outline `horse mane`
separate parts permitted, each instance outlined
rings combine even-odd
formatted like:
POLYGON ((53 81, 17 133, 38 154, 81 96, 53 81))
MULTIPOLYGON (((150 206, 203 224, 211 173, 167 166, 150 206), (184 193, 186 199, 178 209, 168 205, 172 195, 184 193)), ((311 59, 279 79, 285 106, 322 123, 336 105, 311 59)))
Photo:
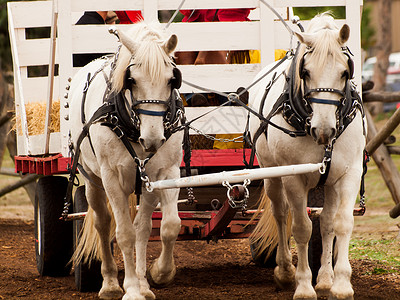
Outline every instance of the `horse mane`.
MULTIPOLYGON (((338 33, 339 29, 335 23, 334 19, 330 12, 325 12, 317 15, 311 20, 306 32, 307 33, 316 34, 317 38, 311 47, 311 52, 307 56, 312 60, 315 65, 317 70, 321 73, 325 71, 325 67, 328 61, 332 59, 341 63, 345 66, 347 66, 347 62, 345 57, 342 52, 342 46, 339 42, 338 37, 338 33)), ((301 58, 303 57, 305 52, 310 50, 308 45, 302 43, 299 48, 296 65, 296 88, 299 88, 300 84, 300 74, 299 70, 301 58)))
POLYGON ((124 77, 127 67, 131 64, 137 65, 145 74, 149 75, 153 82, 159 82, 161 78, 161 75, 165 73, 165 68, 171 64, 171 59, 164 50, 162 46, 169 37, 165 31, 161 28, 161 24, 156 22, 149 24, 142 22, 131 25, 131 29, 126 34, 136 42, 138 46, 133 55, 123 44, 118 55, 115 69, 112 76, 112 90, 119 93, 122 89, 124 84, 124 77))

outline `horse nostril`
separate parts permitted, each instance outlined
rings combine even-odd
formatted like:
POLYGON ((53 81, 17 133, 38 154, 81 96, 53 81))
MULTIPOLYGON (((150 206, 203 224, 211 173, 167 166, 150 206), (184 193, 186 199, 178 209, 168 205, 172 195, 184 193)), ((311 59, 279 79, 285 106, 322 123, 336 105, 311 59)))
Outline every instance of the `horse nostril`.
POLYGON ((337 129, 333 128, 331 129, 332 133, 330 137, 331 139, 335 137, 336 135, 336 130, 337 129))
POLYGON ((318 136, 317 135, 317 131, 316 127, 312 127, 310 132, 312 137, 313 137, 314 140, 317 140, 318 136))
POLYGON ((160 144, 160 148, 166 141, 166 139, 164 138, 162 140, 161 138, 160 144))
POLYGON ((139 142, 142 147, 145 148, 145 144, 144 146, 145 142, 143 138, 139 138, 139 142))

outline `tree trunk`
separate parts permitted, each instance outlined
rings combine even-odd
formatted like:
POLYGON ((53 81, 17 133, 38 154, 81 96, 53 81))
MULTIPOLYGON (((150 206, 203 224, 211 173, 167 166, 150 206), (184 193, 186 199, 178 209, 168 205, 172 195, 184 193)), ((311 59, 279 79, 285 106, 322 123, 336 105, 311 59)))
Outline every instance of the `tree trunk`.
MULTIPOLYGON (((374 69, 373 81, 375 85, 373 91, 384 91, 386 84, 386 80, 387 70, 389 66, 389 56, 391 52, 392 48, 391 33, 391 0, 379 0, 378 5, 379 15, 381 16, 379 19, 377 34, 377 44, 376 48, 377 50, 376 57, 377 59, 375 64, 374 69)), ((375 115, 383 111, 383 103, 374 103, 369 106, 371 114, 375 115)))

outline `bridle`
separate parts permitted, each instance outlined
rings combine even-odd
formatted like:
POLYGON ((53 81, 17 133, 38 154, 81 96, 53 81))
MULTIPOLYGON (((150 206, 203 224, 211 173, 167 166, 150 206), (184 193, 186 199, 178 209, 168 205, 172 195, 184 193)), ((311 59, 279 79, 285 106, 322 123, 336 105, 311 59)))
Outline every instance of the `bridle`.
POLYGON ((351 57, 351 53, 348 47, 342 47, 342 52, 347 58, 347 69, 343 75, 345 78, 345 87, 341 90, 328 87, 308 88, 307 83, 308 71, 304 69, 304 62, 306 55, 312 52, 312 49, 308 49, 303 55, 300 60, 298 70, 302 88, 295 90, 296 60, 299 52, 298 48, 289 71, 285 91, 282 95, 287 101, 282 101, 284 106, 282 110, 284 117, 287 122, 298 130, 303 130, 310 135, 310 122, 313 112, 311 104, 314 103, 329 105, 333 105, 337 107, 336 113, 337 125, 337 133, 335 138, 338 138, 339 136, 355 117, 356 109, 359 109, 364 116, 361 99, 357 92, 353 83, 351 80, 354 75, 354 63, 351 57), (339 100, 311 97, 315 93, 334 93, 340 96, 339 100), (283 96, 286 92, 287 95, 283 96))
MULTIPOLYGON (((128 126, 131 132, 130 136, 135 137, 132 140, 136 142, 137 138, 140 134, 140 115, 158 116, 163 117, 164 131, 167 140, 171 134, 171 130, 177 126, 183 114, 183 104, 178 91, 182 83, 182 76, 180 70, 176 67, 175 63, 171 61, 173 68, 173 76, 169 83, 171 87, 171 93, 168 101, 155 99, 139 100, 134 100, 133 89, 134 80, 131 76, 130 68, 136 64, 132 64, 128 65, 125 71, 124 78, 124 84, 120 94, 123 100, 126 111, 129 111, 129 122, 128 126), (137 108, 143 104, 153 104, 165 106, 167 110, 160 111, 137 108), (126 91, 130 93, 131 103, 130 106, 128 100, 126 97, 126 91)), ((125 115, 125 124, 128 118, 125 115)))

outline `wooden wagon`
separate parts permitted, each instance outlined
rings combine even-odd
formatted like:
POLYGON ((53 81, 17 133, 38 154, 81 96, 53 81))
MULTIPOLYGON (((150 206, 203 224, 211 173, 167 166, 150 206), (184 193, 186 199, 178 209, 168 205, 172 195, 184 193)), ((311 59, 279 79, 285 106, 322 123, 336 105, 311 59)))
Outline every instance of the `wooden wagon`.
MULTIPOLYGON (((69 79, 80 69, 73 67, 73 54, 92 53, 114 53, 118 46, 115 37, 109 34, 107 25, 91 25, 79 26, 74 24, 85 11, 141 10, 146 21, 157 20, 161 11, 175 11, 182 0, 86 0, 55 0, 46 1, 8 2, 9 29, 13 54, 18 155, 16 159, 16 172, 40 174, 45 176, 39 179, 35 207, 36 250, 38 270, 43 275, 57 275, 70 271, 64 266, 69 259, 73 246, 73 225, 59 220, 62 211, 67 179, 62 175, 68 173, 69 163, 69 129, 68 104, 64 96, 69 79), (38 132, 31 133, 28 106, 42 102, 44 109, 41 119, 43 129, 38 132), (30 38, 29 32, 36 28, 48 28, 49 35, 42 38, 30 38), (51 116, 59 102, 59 112, 56 118, 60 125, 54 130, 50 130, 51 116), (48 75, 35 75, 35 69, 48 67, 48 75)), ((179 93, 195 93, 204 91, 184 82, 188 82, 211 91, 234 92, 240 87, 248 87, 261 69, 274 60, 276 49, 289 50, 295 46, 296 41, 268 7, 258 0, 204 0, 200 1, 186 0, 181 9, 253 8, 250 22, 172 23, 168 29, 177 35, 179 40, 177 51, 260 50, 260 62, 252 64, 198 65, 179 65, 184 81, 179 93)), ((245 227, 251 217, 251 210, 244 214, 224 204, 218 212, 207 203, 202 205, 200 201, 195 205, 181 205, 186 210, 180 212, 182 227, 179 239, 243 238, 248 236, 252 227, 245 227)), ((362 0, 275 0, 269 2, 287 22, 292 23, 292 7, 345 6, 346 19, 338 22, 349 24, 352 33, 348 44, 354 55, 356 83, 361 89, 361 69, 360 24, 362 0)), ((198 130, 190 132, 192 136, 201 134, 213 136, 212 144, 222 135, 243 135, 248 111, 238 106, 223 107, 193 122, 192 126, 198 130)), ((219 149, 213 146, 208 149, 197 149, 192 151, 191 172, 203 173, 244 168, 242 156, 249 157, 251 149, 219 149)), ((186 117, 191 120, 212 109, 211 107, 186 107, 186 117)), ((195 191, 195 195, 211 194, 225 197, 226 190, 209 186, 195 191)), ((160 213, 153 214, 153 230, 152 239, 158 239, 160 213)), ((254 192, 260 187, 254 183, 250 188, 251 198, 257 198, 254 192)), ((78 189, 76 198, 83 199, 82 189, 78 189)), ((130 25, 115 25, 122 31, 130 25)), ((294 30, 299 30, 295 25, 291 24, 294 30)), ((307 27, 307 20, 301 23, 307 27)))

